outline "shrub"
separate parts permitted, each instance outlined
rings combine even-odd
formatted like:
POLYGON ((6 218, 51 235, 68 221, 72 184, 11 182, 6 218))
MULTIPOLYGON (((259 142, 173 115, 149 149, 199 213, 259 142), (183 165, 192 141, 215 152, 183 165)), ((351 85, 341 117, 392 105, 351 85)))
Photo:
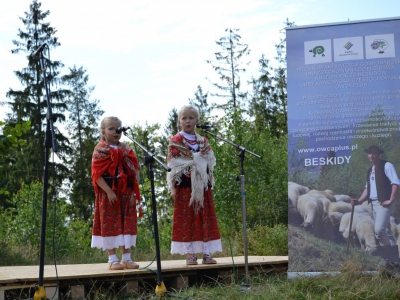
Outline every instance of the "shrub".
MULTIPOLYGON (((7 233, 9 240, 11 246, 17 246, 21 248, 31 249, 31 254, 35 257, 39 257, 40 251, 42 220, 43 192, 42 184, 36 181, 28 185, 23 183, 19 192, 13 196, 11 202, 10 215, 8 223, 7 233)), ((67 208, 68 204, 63 200, 57 200, 53 201, 48 201, 47 210, 46 224, 45 257, 52 257, 55 252, 61 257, 67 256, 75 246, 71 241, 68 234, 67 225, 67 208)))
MULTIPOLYGON (((272 228, 258 224, 251 228, 247 228, 248 250, 249 255, 271 256, 275 256, 288 255, 288 230, 287 225, 281 224, 277 224, 272 228)), ((236 237, 238 244, 237 242, 237 246, 242 248, 237 249, 241 256, 243 253, 244 246, 243 241, 243 231, 237 233, 236 237)))

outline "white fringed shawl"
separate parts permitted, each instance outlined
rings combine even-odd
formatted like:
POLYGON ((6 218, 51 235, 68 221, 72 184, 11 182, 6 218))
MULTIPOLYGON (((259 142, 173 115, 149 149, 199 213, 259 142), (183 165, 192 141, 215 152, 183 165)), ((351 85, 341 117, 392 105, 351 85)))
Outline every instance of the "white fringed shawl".
POLYGON ((196 139, 199 146, 199 152, 192 152, 180 132, 170 139, 168 154, 167 158, 168 166, 172 169, 167 175, 168 188, 171 192, 172 185, 176 183, 181 184, 181 174, 187 175, 190 173, 192 191, 189 205, 194 205, 195 211, 197 211, 203 207, 204 191, 208 189, 208 181, 214 186, 213 172, 216 162, 214 154, 207 140, 203 137, 196 133, 196 139))

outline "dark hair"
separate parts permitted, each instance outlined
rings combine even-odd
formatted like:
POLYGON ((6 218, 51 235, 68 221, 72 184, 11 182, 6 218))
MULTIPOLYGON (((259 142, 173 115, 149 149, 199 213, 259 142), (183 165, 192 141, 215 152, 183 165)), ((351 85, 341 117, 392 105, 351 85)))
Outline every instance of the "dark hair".
POLYGON ((369 154, 372 153, 376 153, 381 154, 385 152, 378 147, 379 146, 371 145, 370 147, 364 150, 365 152, 369 154))

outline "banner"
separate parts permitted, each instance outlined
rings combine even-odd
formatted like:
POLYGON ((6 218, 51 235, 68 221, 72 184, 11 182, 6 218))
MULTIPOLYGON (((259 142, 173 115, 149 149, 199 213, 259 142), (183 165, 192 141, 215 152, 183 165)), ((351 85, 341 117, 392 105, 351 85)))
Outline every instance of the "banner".
MULTIPOLYGON (((289 227, 289 272, 322 271, 339 271, 344 262, 354 255, 363 259, 363 267, 369 270, 374 269, 384 263, 383 247, 375 236, 373 207, 366 201, 355 209, 350 230, 351 209, 350 198, 359 199, 366 187, 368 172, 372 165, 367 152, 373 145, 384 151, 380 158, 393 164, 396 171, 400 175, 400 18, 392 18, 351 22, 292 27, 286 28, 287 46, 288 112, 288 189, 289 227), (361 229, 361 216, 364 212, 371 217, 364 224, 366 229, 361 229)), ((390 223, 393 235, 399 245, 400 202, 397 198, 390 223)))

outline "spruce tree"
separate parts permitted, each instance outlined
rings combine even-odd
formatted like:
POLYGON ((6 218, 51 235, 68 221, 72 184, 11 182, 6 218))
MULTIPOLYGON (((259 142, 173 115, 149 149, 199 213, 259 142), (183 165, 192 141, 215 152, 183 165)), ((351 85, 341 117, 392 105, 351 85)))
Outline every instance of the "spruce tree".
POLYGON ((200 85, 199 85, 194 95, 196 97, 192 99, 190 97, 189 100, 189 104, 197 108, 197 109, 199 113, 199 118, 200 122, 209 122, 210 116, 212 109, 209 105, 208 102, 208 92, 204 94, 202 89, 200 85))
POLYGON ((68 164, 70 171, 69 184, 70 190, 69 195, 69 199, 73 205, 70 207, 73 209, 71 217, 78 218, 89 219, 93 212, 94 197, 94 193, 91 182, 91 159, 94 147, 99 142, 99 128, 98 130, 99 119, 104 112, 98 107, 99 100, 90 100, 91 93, 95 88, 87 85, 89 77, 81 66, 79 69, 75 66, 69 69, 70 73, 62 77, 63 82, 70 87, 70 92, 66 100, 68 107, 68 122, 66 127, 71 141, 71 145, 74 149, 74 153, 69 157, 68 164))
MULTIPOLYGON (((19 90, 10 88, 6 95, 10 100, 8 104, 11 112, 7 114, 6 122, 11 125, 31 120, 31 129, 22 136, 27 142, 23 148, 19 148, 12 152, 13 159, 4 169, 6 180, 4 188, 12 193, 18 191, 22 182, 29 183, 37 179, 42 180, 45 162, 49 158, 45 156, 45 149, 44 142, 46 125, 47 101, 41 64, 39 60, 30 55, 42 45, 46 44, 49 50, 57 48, 60 44, 55 36, 56 30, 45 21, 50 11, 42 11, 40 2, 35 0, 30 4, 29 9, 24 18, 20 17, 26 29, 18 29, 18 39, 13 41, 15 48, 10 51, 14 54, 26 54, 27 67, 14 72, 23 87, 19 90)), ((70 152, 67 138, 57 128, 57 124, 65 120, 64 113, 66 106, 64 99, 67 91, 60 87, 59 71, 64 65, 59 61, 52 61, 47 54, 45 58, 47 84, 51 87, 50 98, 53 115, 57 120, 54 128, 59 147, 57 157, 63 161, 70 152)), ((62 164, 58 163, 54 171, 48 173, 58 180, 50 182, 60 185, 68 169, 62 164)))
POLYGON ((253 94, 249 102, 248 111, 249 115, 254 118, 256 126, 259 131, 269 130, 275 137, 280 137, 286 134, 287 130, 287 113, 286 109, 287 105, 286 78, 286 69, 281 66, 274 70, 270 65, 268 60, 262 54, 262 58, 259 60, 260 68, 260 76, 256 79, 252 78, 253 90, 253 94))
MULTIPOLYGON (((259 60, 260 72, 261 73, 257 79, 252 78, 253 90, 253 94, 249 102, 248 112, 251 117, 254 117, 257 128, 261 131, 268 130, 275 136, 279 138, 285 136, 287 133, 287 80, 286 57, 286 38, 282 38, 275 46, 278 55, 275 57, 276 67, 272 67, 269 60, 262 55, 261 59, 259 60)), ((285 26, 290 27, 295 24, 286 19, 285 26)))
MULTIPOLYGON (((168 146, 169 139, 178 132, 180 131, 178 123, 178 110, 175 108, 174 108, 169 112, 169 116, 165 126, 164 127, 164 135, 166 139, 166 144, 164 144, 164 146, 168 146)), ((167 154, 165 150, 164 156, 166 157, 167 154)))
POLYGON ((249 62, 243 63, 241 60, 244 56, 249 54, 250 52, 247 44, 240 43, 241 37, 237 32, 240 30, 229 28, 225 30, 226 34, 225 36, 216 41, 216 44, 222 48, 222 51, 215 53, 216 61, 207 60, 206 62, 212 65, 213 68, 217 73, 222 82, 223 83, 214 83, 212 84, 223 93, 214 93, 210 94, 217 97, 228 98, 227 104, 216 105, 217 108, 225 108, 231 105, 233 108, 240 107, 242 99, 246 98, 247 93, 241 92, 240 89, 241 85, 240 74, 246 71, 244 66, 249 64, 249 62))

